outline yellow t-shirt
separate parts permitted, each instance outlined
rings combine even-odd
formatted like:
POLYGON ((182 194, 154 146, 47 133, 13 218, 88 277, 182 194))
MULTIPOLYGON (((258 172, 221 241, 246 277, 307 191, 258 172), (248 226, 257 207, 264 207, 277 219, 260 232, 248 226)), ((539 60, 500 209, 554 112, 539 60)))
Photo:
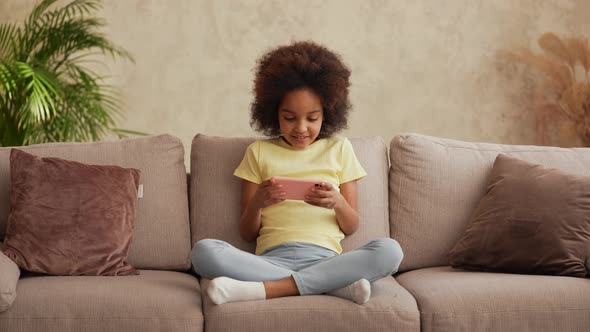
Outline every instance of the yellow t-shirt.
MULTIPOLYGON (((335 137, 319 139, 303 150, 294 149, 280 137, 253 142, 247 149, 244 158, 233 174, 238 177, 258 184, 269 179, 274 176, 281 176, 319 179, 332 184, 339 190, 338 185, 364 177, 366 173, 355 156, 352 145, 346 137, 335 137)), ((302 201, 288 200, 262 209, 261 214, 261 227, 257 241, 256 254, 260 255, 266 250, 277 245, 288 242, 302 242, 315 244, 332 250, 338 253, 343 252, 339 242, 345 237, 338 225, 334 210, 310 205, 302 201)))

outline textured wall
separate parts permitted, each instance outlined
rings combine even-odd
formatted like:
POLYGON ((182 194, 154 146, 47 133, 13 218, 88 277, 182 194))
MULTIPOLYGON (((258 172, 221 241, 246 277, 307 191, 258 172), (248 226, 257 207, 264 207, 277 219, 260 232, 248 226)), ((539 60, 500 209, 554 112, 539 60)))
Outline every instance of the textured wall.
MULTIPOLYGON (((528 144, 534 143, 533 118, 522 115, 521 103, 506 93, 519 84, 500 80, 494 61, 496 51, 503 48, 536 45, 535 40, 545 31, 590 35, 590 1, 586 0, 448 0, 387 1, 383 0, 276 1, 264 0, 235 1, 231 0, 104 0, 103 14, 109 23, 107 32, 114 41, 130 50, 137 57, 135 66, 125 62, 111 64, 114 83, 123 89, 128 108, 122 127, 153 133, 171 133, 182 138, 188 148, 194 133, 228 136, 249 136, 255 134, 249 126, 249 107, 251 100, 252 71, 256 58, 270 47, 300 39, 312 39, 338 51, 352 70, 352 100, 354 107, 349 128, 344 134, 351 136, 380 135, 388 142, 396 133, 413 132, 465 140, 528 144)), ((35 0, 1 0, 0 5, 0 20, 17 20, 25 16, 35 0)))

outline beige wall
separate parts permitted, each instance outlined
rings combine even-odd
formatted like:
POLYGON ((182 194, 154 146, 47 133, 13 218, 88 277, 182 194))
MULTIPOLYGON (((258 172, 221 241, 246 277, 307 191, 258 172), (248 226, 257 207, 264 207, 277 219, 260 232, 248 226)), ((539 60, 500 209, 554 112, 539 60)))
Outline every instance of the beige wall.
MULTIPOLYGON (((535 39, 545 31, 590 35, 590 0, 447 0, 388 1, 384 0, 279 0, 104 0, 103 16, 109 21, 108 33, 114 41, 128 49, 136 58, 136 65, 123 62, 111 66, 115 84, 122 87, 129 108, 121 127, 153 133, 170 133, 182 138, 187 149, 195 133, 226 136, 249 136, 255 134, 249 126, 252 72, 255 61, 269 47, 301 39, 313 39, 339 52, 352 70, 352 100, 354 107, 349 128, 344 134, 350 136, 380 135, 388 142, 397 133, 412 132, 465 140, 528 144, 534 143, 533 118, 521 114, 522 101, 508 95, 507 91, 519 85, 500 80, 494 60, 496 51, 502 48, 535 45, 535 39)), ((25 16, 35 0, 1 0, 0 5, 0 20, 16 20, 25 16)))

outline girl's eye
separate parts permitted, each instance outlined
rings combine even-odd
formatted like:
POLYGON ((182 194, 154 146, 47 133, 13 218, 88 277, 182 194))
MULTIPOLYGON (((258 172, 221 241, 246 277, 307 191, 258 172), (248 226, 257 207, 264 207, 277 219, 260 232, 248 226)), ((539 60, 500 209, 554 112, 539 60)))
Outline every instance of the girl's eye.
POLYGON ((308 121, 313 122, 318 120, 318 118, 312 118, 308 119, 308 121))
POLYGON ((289 118, 285 117, 284 119, 287 121, 291 121, 295 119, 296 118, 289 118))

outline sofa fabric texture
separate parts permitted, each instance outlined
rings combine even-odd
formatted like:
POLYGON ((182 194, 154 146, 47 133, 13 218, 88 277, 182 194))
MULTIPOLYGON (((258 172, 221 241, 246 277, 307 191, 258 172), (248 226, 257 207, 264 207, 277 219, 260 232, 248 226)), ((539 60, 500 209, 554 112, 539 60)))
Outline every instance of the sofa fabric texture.
POLYGON ((590 177, 572 175, 555 169, 550 169, 501 154, 495 160, 487 188, 487 192, 478 205, 470 220, 464 235, 449 253, 450 264, 454 267, 483 271, 557 275, 585 277, 590 270, 585 261, 590 257, 590 177))
POLYGON ((197 278, 186 273, 169 271, 141 270, 139 275, 116 277, 84 276, 53 276, 31 275, 22 277, 18 283, 18 295, 11 308, 0 315, 0 331, 94 332, 105 331, 143 332, 158 331, 202 331, 204 325, 201 307, 201 291, 197 278))
POLYGON ((390 153, 391 167, 389 176, 390 192, 389 201, 391 236, 399 242, 404 251, 404 258, 400 267, 400 272, 421 268, 449 265, 447 254, 463 235, 471 215, 486 192, 486 188, 495 158, 501 153, 526 161, 580 176, 590 176, 590 148, 566 148, 473 143, 415 134, 405 134, 394 137, 390 145, 390 153))
POLYGON ((404 273, 396 277, 397 281, 415 297, 420 308, 421 332, 457 331, 587 331, 590 324, 590 279, 556 276, 511 274, 465 271, 454 269, 450 267, 435 267, 416 270, 404 273))
MULTIPOLYGON (((248 145, 256 140, 255 138, 236 138, 214 137, 199 134, 193 138, 191 153, 191 182, 190 187, 192 244, 203 238, 210 238, 223 240, 242 250, 254 253, 255 243, 249 243, 241 239, 237 226, 241 213, 242 180, 231 175, 240 163, 248 145)), ((367 137, 365 138, 350 138, 357 158, 368 175, 358 182, 359 230, 354 234, 345 238, 342 242, 343 251, 347 251, 359 247, 371 240, 389 236, 387 172, 388 170, 387 147, 380 137, 367 137)))
POLYGON ((0 313, 10 308, 16 297, 16 293, 17 285, 20 275, 20 271, 18 266, 9 258, 3 254, 2 249, 3 246, 0 242, 0 313))
MULTIPOLYGON (((350 331, 420 331, 419 314, 415 300, 393 277, 387 277, 372 283, 372 295, 370 301, 363 305, 359 305, 347 300, 332 296, 320 295, 281 298, 265 301, 238 302, 221 305, 215 305, 204 292, 203 307, 207 331, 249 331, 253 332, 270 331, 331 331, 335 332, 350 331)), ((201 283, 202 289, 206 289, 209 281, 202 278, 201 283)))
POLYGON ((4 254, 26 271, 56 275, 97 275, 110 276, 138 274, 137 270, 126 261, 134 229, 140 171, 136 169, 113 166, 99 166, 80 163, 57 158, 42 158, 13 148, 10 155, 11 177, 10 202, 11 206, 4 244, 4 254))
MULTIPOLYGON (((128 262, 137 268, 146 269, 189 270, 190 266, 190 238, 186 176, 186 170, 184 164, 184 149, 180 139, 170 135, 159 135, 105 142, 83 143, 51 143, 19 147, 20 150, 42 157, 54 157, 96 165, 116 165, 122 167, 139 169, 141 173, 140 184, 143 188, 143 197, 139 197, 133 238, 129 251, 128 262)), ((0 148, 0 238, 4 237, 9 209, 10 163, 9 159, 11 148, 0 148)))

